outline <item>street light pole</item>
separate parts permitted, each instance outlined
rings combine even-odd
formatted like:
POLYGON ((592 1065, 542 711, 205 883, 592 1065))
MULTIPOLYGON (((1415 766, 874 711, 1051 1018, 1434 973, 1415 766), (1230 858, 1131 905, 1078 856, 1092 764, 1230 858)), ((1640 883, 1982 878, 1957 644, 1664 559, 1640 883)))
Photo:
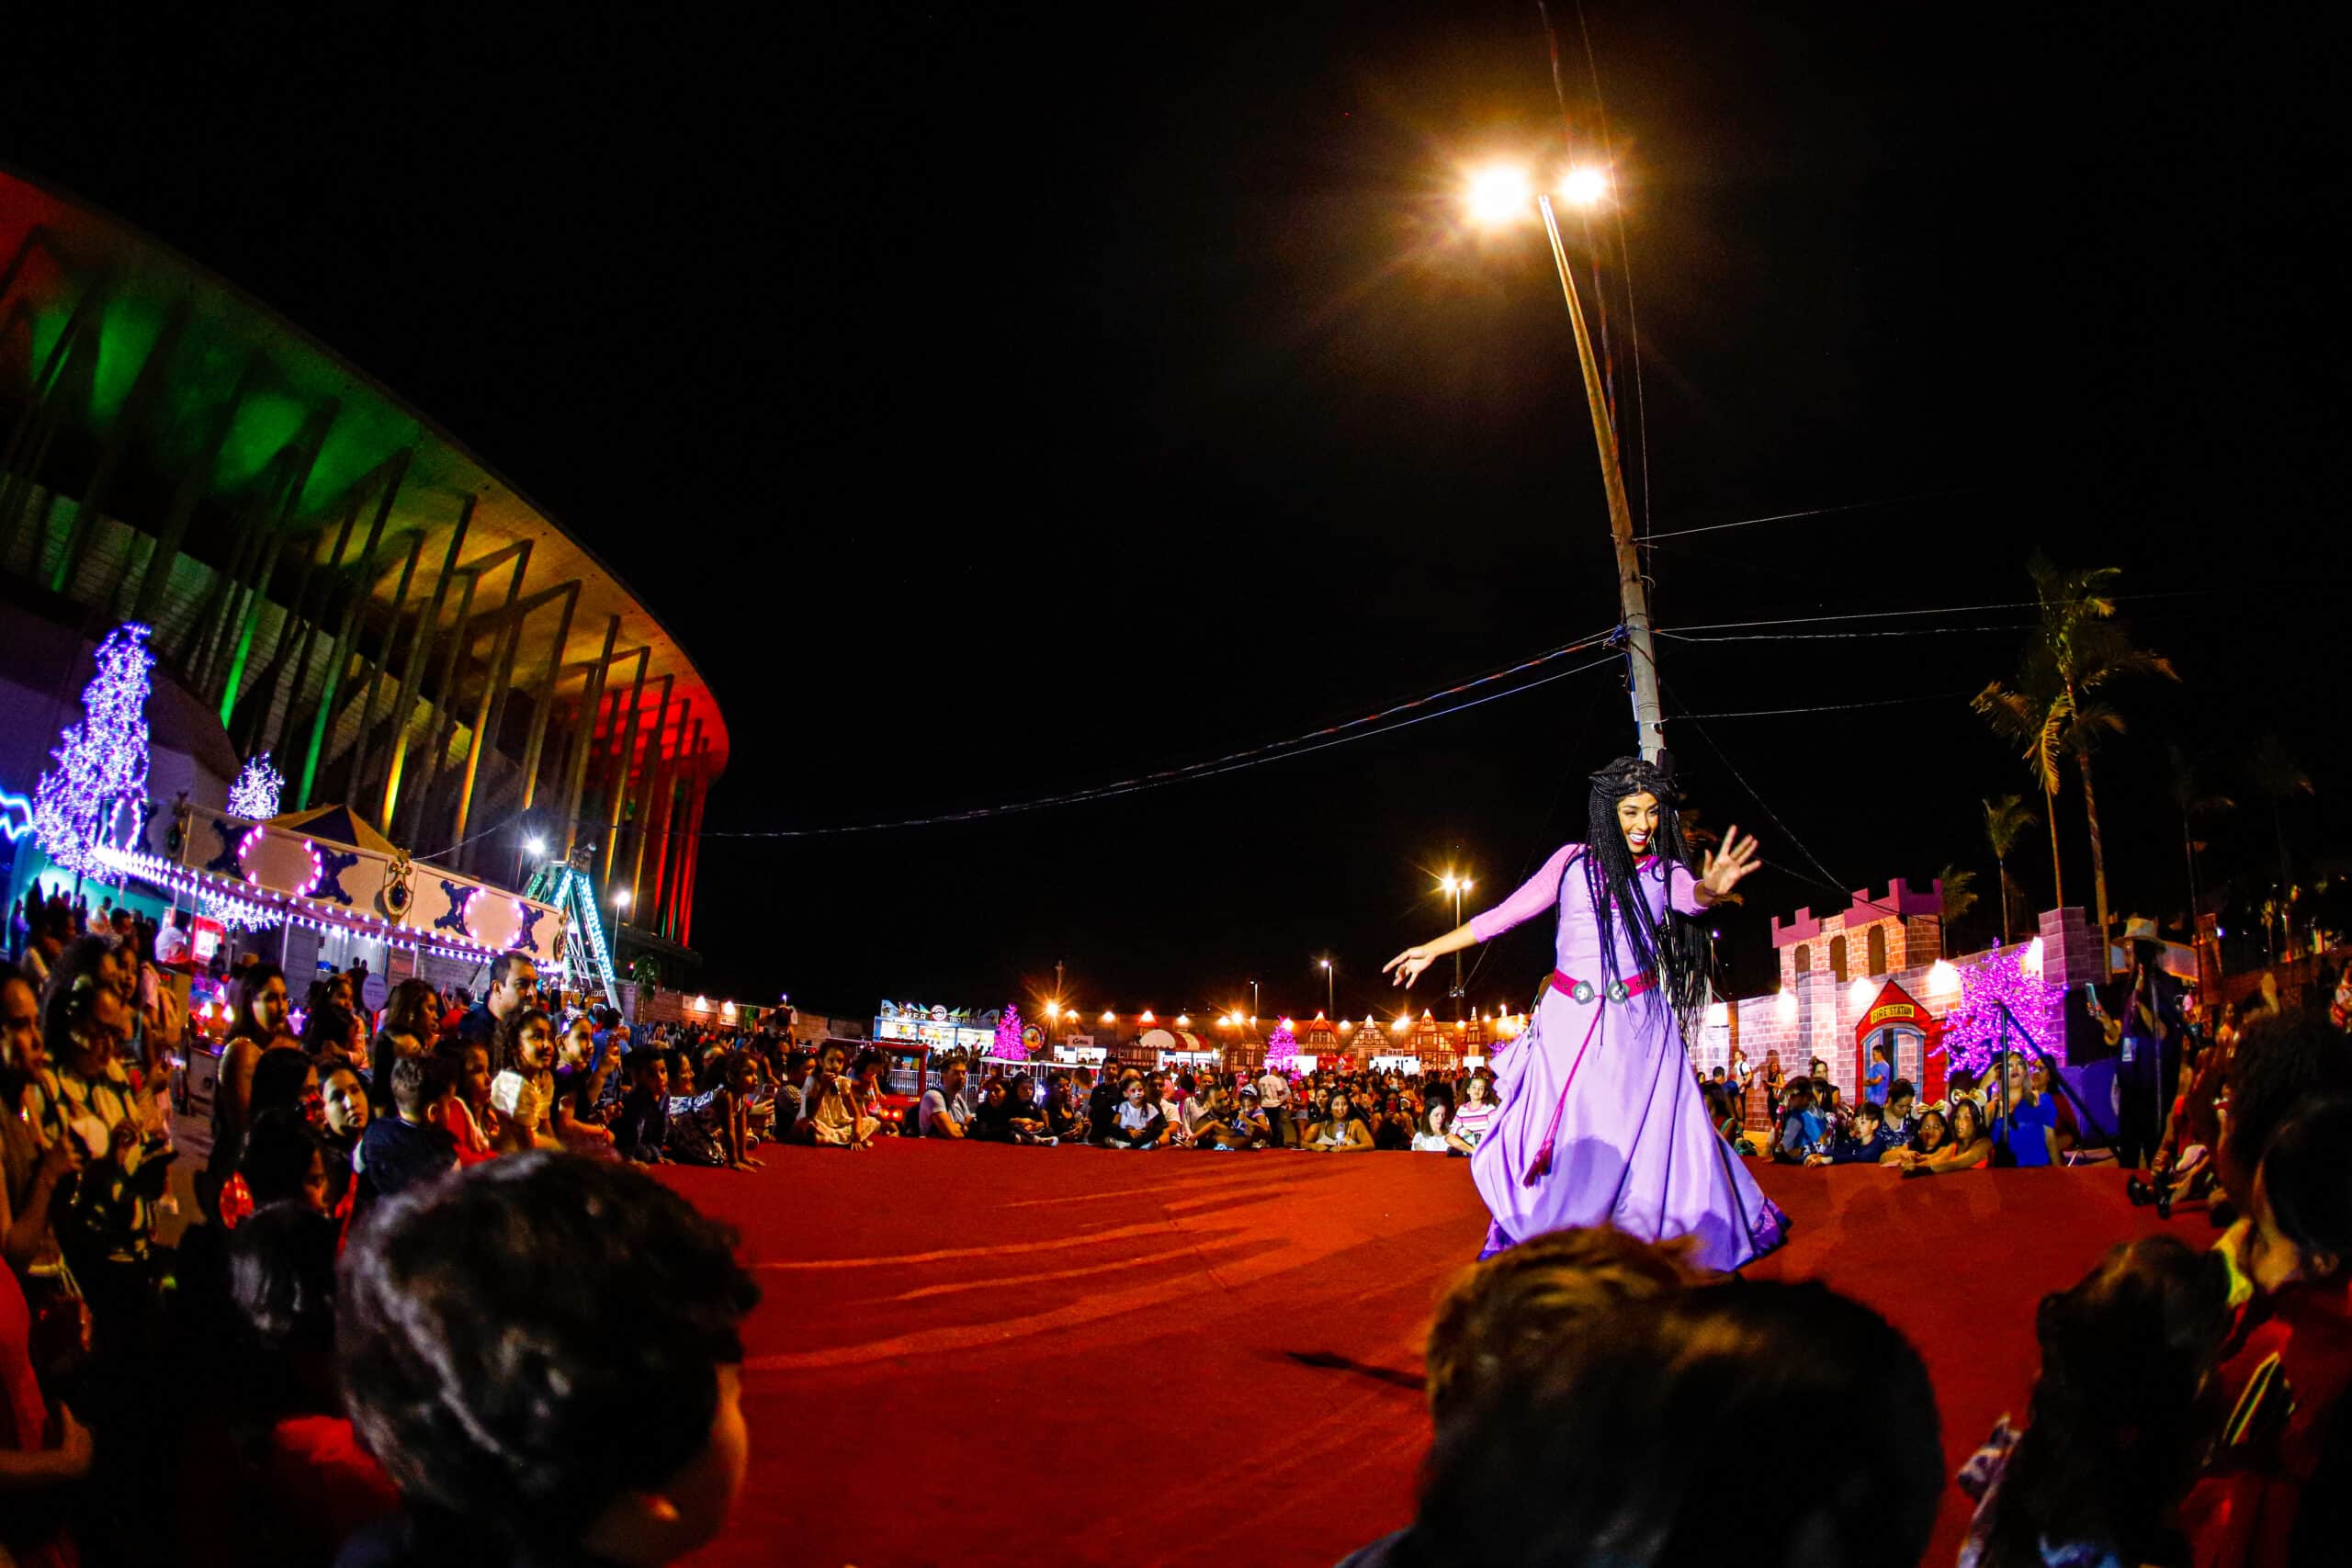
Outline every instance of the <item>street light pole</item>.
MULTIPOLYGON (((1440 880, 1441 891, 1453 897, 1454 908, 1454 923, 1457 930, 1462 926, 1462 898, 1474 885, 1471 878, 1457 876, 1450 870, 1440 880)), ((1464 988, 1461 967, 1461 953, 1458 948, 1453 954, 1453 983, 1449 994, 1455 1002, 1457 1022, 1462 1021, 1464 988)))
POLYGON ((1335 975, 1332 961, 1327 957, 1319 961, 1327 975, 1327 1020, 1331 1018, 1336 1010, 1335 998, 1335 975))
POLYGON ((1657 666, 1645 590, 1623 483, 1617 437, 1609 410, 1591 339, 1580 306, 1551 197, 1547 192, 1537 198, 1571 321, 1600 462, 1618 570, 1622 618, 1629 649, 1638 748, 1644 760, 1657 762, 1665 749, 1657 666))

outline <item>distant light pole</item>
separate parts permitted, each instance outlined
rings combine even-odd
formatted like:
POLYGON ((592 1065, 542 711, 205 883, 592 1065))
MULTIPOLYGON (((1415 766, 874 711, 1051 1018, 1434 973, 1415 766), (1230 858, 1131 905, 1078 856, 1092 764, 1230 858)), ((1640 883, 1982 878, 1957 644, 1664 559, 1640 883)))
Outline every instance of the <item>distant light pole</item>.
POLYGON ((1250 1021, 1254 1026, 1260 1009, 1260 983, 1253 979, 1247 982, 1250 986, 1252 993, 1252 998, 1250 1021))
POLYGON ((1327 976, 1327 1007, 1326 1019, 1330 1018, 1335 1011, 1334 967, 1331 960, 1326 957, 1318 961, 1327 976))
MULTIPOLYGON (((1462 902, 1464 896, 1474 885, 1471 878, 1457 876, 1450 871, 1440 879, 1439 886, 1442 891, 1452 896, 1453 900, 1454 922, 1457 929, 1462 923, 1462 902)), ((1463 984, 1460 950, 1456 950, 1453 956, 1453 980, 1450 994, 1455 1003, 1457 1022, 1462 1020, 1463 1012, 1462 999, 1464 994, 1463 984)))

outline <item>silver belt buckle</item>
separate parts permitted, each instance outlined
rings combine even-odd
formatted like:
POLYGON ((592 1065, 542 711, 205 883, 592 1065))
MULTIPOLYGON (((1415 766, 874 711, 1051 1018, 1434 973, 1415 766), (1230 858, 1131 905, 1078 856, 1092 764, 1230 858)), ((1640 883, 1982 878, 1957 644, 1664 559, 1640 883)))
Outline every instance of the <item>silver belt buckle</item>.
POLYGON ((1595 989, 1589 981, 1577 980, 1571 990, 1572 998, 1579 1005, 1589 1004, 1595 998, 1595 989))

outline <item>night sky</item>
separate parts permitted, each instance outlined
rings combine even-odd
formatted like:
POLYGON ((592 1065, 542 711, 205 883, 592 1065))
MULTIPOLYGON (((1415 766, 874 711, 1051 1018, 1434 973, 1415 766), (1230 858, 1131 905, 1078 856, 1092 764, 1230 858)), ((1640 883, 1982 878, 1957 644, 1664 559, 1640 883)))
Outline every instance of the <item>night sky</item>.
MULTIPOLYGON (((727 711, 735 750, 707 818, 716 831, 833 827, 1006 803, 1126 778, 1314 730, 1598 631, 1616 615, 1605 514, 1573 348, 1540 230, 1474 235, 1453 199, 1463 164, 1500 151, 1598 157, 1601 130, 1573 5, 1559 7, 1566 123, 1532 4, 763 9, 755 33, 578 21, 469 35, 386 20, 47 38, 17 33, 0 107, 0 159, 118 212, 266 300, 440 421, 604 556, 683 637, 727 711)), ((2207 875, 2260 897, 2278 852, 2241 773, 2259 738, 2278 734, 2318 785, 2282 819, 2299 871, 2345 849, 2343 383, 2341 262, 2320 246, 2346 220, 2339 125, 2321 74, 2334 50, 2283 25, 2138 6, 2029 20, 1951 8, 1589 5, 1621 206, 1594 228, 1636 516, 1661 532, 1830 505, 1856 509, 1662 542, 1650 555, 1660 627, 2013 603, 2029 553, 2124 569, 2131 624, 2185 679, 2119 693, 2133 729, 2098 759, 2115 906, 2176 919, 2187 904, 2179 826, 2162 788, 2165 743, 2200 750, 2242 809, 2207 827, 2207 875), (1618 214, 1643 340, 1637 421, 1618 214)), ((1205 781, 954 827, 709 845, 695 927, 711 991, 865 1013, 882 997, 981 1008, 1045 998, 1058 958, 1080 1006, 1213 1012, 1263 981, 1264 1010, 1314 1011, 1330 954, 1342 1011, 1386 1002, 1379 964, 1449 923, 1433 876, 1457 865, 1498 896, 1581 826, 1585 774, 1632 742, 1621 674, 1604 668, 1382 736, 1205 781)), ((1995 893, 1977 800, 2031 786, 1964 702, 2017 654, 2018 611, 1767 628, 1783 634, 1946 626, 1938 635, 1660 644, 1671 714, 1881 705, 1668 727, 1691 805, 1763 833, 1771 864, 1721 924, 1737 987, 1769 983, 1765 916, 1958 863, 1995 893)), ((1470 991, 1478 1006, 1522 1002, 1545 965, 1544 936, 1524 931, 1488 951, 1470 991)), ((2061 804, 2070 901, 2088 902, 2088 851, 2074 780, 2061 804)), ((2035 830, 2012 866, 2046 900, 2048 841, 2035 830)))

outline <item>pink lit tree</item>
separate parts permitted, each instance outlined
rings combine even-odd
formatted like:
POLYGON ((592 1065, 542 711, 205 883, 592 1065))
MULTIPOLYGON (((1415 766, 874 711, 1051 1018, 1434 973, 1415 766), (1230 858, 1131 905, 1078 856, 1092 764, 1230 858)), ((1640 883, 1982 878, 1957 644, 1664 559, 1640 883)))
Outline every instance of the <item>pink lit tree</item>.
POLYGON ((1944 1015, 1942 1038, 1951 1068, 1964 1067, 1980 1074, 2002 1049, 2004 1005, 2013 1021, 2008 1032, 2009 1046, 2027 1057, 2032 1054, 2018 1028, 2054 1060, 2064 1061, 2063 988, 2026 970, 2027 945, 2012 948, 1996 949, 1960 971, 1962 998, 1944 1015))
POLYGON ((1286 1021, 1277 1022, 1268 1039, 1266 1054, 1266 1066, 1287 1070, 1294 1066, 1298 1054, 1295 1034, 1286 1021))
POLYGON ((991 1052, 992 1057, 999 1060, 1023 1061, 1028 1060, 1028 1051, 1023 1042, 1022 1021, 1016 1005, 1009 1002, 1002 1010, 997 1022, 991 1052))

